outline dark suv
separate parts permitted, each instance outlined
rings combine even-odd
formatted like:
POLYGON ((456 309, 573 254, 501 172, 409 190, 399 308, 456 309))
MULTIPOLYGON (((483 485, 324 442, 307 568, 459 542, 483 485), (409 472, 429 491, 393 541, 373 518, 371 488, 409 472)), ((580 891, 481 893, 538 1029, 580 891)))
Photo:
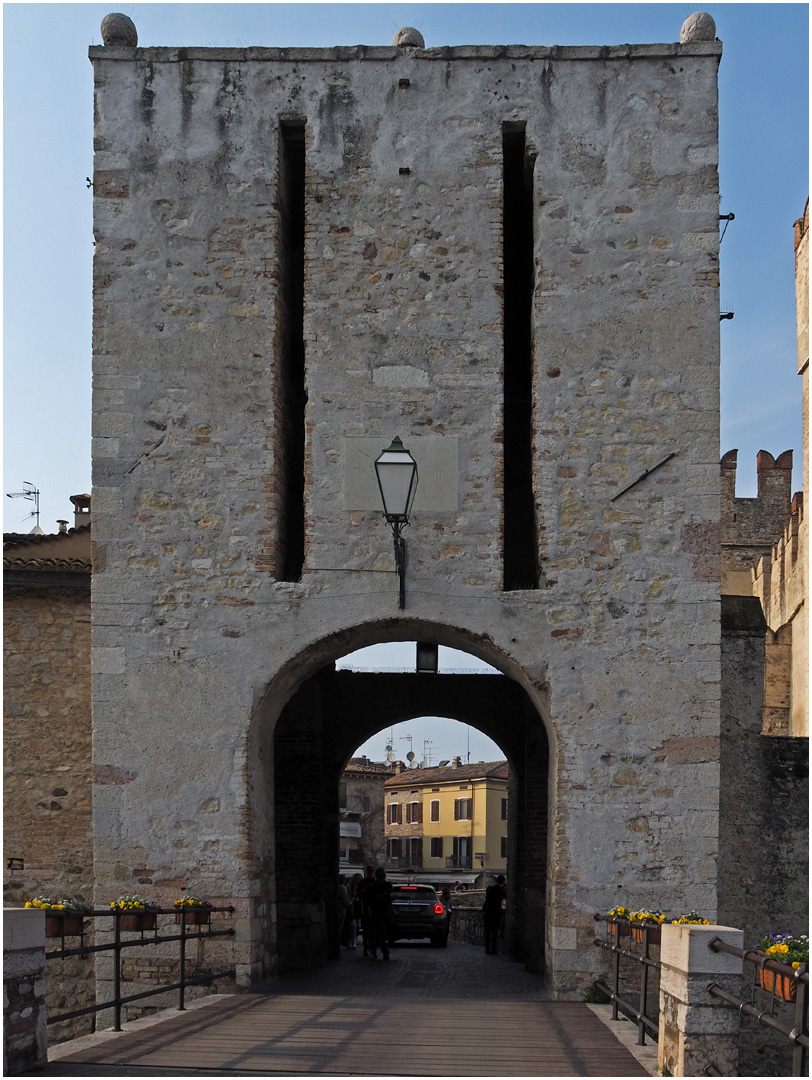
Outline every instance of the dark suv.
POLYGON ((446 910, 433 887, 422 885, 394 885, 392 899, 395 925, 390 929, 388 936, 390 942, 403 939, 429 938, 432 946, 446 947, 448 939, 448 922, 446 910))

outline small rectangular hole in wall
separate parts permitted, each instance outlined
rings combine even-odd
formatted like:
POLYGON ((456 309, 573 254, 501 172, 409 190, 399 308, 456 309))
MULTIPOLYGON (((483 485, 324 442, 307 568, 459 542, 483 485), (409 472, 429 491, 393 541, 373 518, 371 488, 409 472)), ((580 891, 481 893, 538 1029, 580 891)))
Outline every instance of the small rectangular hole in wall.
POLYGON ((412 170, 408 167, 403 167, 399 168, 399 174, 402 175, 410 175, 411 171, 412 170))
POLYGON ((406 78, 399 79, 398 84, 400 88, 410 88, 410 80, 406 78))
POLYGON ((504 314, 503 318, 504 380, 503 390, 504 458, 503 588, 507 591, 537 588, 539 583, 538 534, 533 487, 533 333, 534 241, 533 185, 534 157, 528 151, 525 122, 505 122, 503 127, 503 254, 504 314))
POLYGON ((278 549, 276 575, 280 580, 297 581, 302 575, 304 556, 304 463, 306 388, 304 346, 304 253, 305 231, 305 119, 295 118, 280 120, 278 194, 279 218, 279 314, 275 353, 278 367, 278 392, 275 416, 276 446, 275 477, 278 495, 278 549))

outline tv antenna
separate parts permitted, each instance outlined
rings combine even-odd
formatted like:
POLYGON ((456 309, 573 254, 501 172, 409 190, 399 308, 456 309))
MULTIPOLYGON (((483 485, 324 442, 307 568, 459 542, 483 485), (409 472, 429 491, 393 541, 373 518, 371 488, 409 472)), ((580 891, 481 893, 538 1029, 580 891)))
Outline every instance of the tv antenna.
POLYGON ((407 753, 407 760, 414 760, 414 755, 412 752, 413 741, 413 737, 409 734, 401 737, 401 741, 409 741, 409 750, 411 757, 407 753))
POLYGON ((421 763, 423 767, 431 767, 431 752, 428 748, 434 741, 428 738, 423 740, 423 762, 421 763))
POLYGON ((23 481, 24 490, 19 492, 7 493, 7 497, 12 498, 24 498, 35 503, 35 508, 21 520, 27 520, 32 517, 36 517, 36 527, 39 527, 40 511, 40 507, 39 503, 40 497, 40 490, 32 483, 27 481, 23 481))

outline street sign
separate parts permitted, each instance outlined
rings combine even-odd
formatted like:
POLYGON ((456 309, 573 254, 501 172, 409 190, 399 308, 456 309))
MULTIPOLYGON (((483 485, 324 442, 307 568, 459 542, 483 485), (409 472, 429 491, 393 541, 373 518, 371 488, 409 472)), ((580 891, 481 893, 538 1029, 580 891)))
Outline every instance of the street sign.
POLYGON ((486 852, 484 853, 475 853, 475 858, 480 859, 488 859, 490 855, 486 852))

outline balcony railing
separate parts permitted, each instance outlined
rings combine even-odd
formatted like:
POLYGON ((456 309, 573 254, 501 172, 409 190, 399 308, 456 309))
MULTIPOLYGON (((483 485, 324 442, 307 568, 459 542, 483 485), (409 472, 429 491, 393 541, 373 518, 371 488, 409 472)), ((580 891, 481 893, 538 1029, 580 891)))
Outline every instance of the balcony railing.
POLYGON ((472 869, 473 864, 471 856, 466 856, 452 856, 446 857, 446 869, 458 869, 463 870, 472 869))

